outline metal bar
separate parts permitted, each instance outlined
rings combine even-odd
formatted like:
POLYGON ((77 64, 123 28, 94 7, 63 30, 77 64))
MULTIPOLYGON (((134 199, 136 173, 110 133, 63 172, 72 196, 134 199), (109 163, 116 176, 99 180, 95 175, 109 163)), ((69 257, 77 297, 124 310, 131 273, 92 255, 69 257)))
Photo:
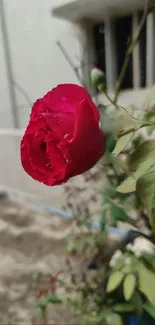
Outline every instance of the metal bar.
POLYGON ((146 79, 147 87, 151 87, 154 84, 155 80, 155 39, 155 11, 151 11, 153 12, 150 12, 147 18, 147 41, 146 48, 147 46, 146 52, 147 50, 146 59, 146 79))
POLYGON ((6 66, 8 82, 9 93, 10 97, 12 112, 13 126, 16 128, 20 127, 19 126, 19 120, 18 116, 16 99, 15 90, 13 84, 13 74, 11 56, 9 44, 8 33, 5 15, 4 1, 2 0, 0 0, 0 16, 1 26, 3 41, 5 56, 6 62, 6 66))
MULTIPOLYGON (((133 88, 140 88, 140 46, 139 42, 138 42, 133 50, 132 54, 133 60, 133 88)), ((139 21, 138 17, 138 13, 137 12, 133 14, 132 25, 132 36, 133 38, 135 34, 138 27, 139 21)))
POLYGON ((116 43, 115 30, 114 26, 114 22, 110 20, 106 20, 104 24, 105 32, 104 31, 105 39, 105 52, 106 74, 107 90, 111 92, 113 92, 114 91, 117 78, 117 62, 116 43))

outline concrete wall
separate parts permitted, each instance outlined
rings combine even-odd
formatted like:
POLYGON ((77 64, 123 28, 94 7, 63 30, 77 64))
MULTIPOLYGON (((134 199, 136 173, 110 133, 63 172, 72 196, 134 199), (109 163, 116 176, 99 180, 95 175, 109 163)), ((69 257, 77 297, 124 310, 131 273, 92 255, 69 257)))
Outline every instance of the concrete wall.
POLYGON ((0 29, 0 127, 11 127, 12 125, 12 119, 11 106, 10 99, 8 93, 8 83, 6 73, 6 71, 5 56, 3 44, 3 40, 1 28, 0 29))
MULTIPOLYGON (((72 58, 75 64, 79 64, 79 60, 81 55, 80 30, 75 26, 65 21, 62 21, 51 16, 51 10, 55 5, 66 1, 56 0, 3 0, 4 4, 8 33, 14 79, 27 93, 33 102, 40 97, 50 89, 59 83, 68 82, 73 82, 78 83, 76 76, 57 46, 55 41, 60 40, 67 50, 72 58)), ((43 201, 59 206, 63 203, 64 198, 63 194, 63 187, 59 187, 49 188, 32 180, 24 171, 21 166, 19 153, 20 141, 23 131, 18 130, 6 131, 1 130, 0 135, 0 185, 27 192, 31 196, 32 194, 39 195, 43 201)), ((11 106, 8 89, 8 84, 2 34, 2 30, 0 28, 0 65, 1 69, 0 78, 0 128, 13 128, 11 106)), ((29 117, 30 107, 22 94, 16 88, 16 99, 20 116, 20 127, 25 128, 29 117)), ((136 103, 140 107, 145 95, 146 91, 139 90, 134 92, 123 93, 120 99, 121 104, 130 103, 136 103)))
POLYGON ((10 129, 8 130, 0 130, 0 189, 6 188, 14 190, 18 193, 18 190, 20 190, 25 198, 29 203, 34 201, 38 201, 40 203, 46 203, 58 208, 62 207, 64 200, 64 195, 63 186, 52 187, 48 187, 43 184, 37 182, 30 177, 23 169, 21 165, 20 158, 20 142, 23 131, 10 129))
MULTIPOLYGON (((124 16, 125 15, 132 14, 136 11, 139 10, 143 10, 143 9, 145 5, 145 0, 109 0, 70 0, 72 1, 67 1, 67 4, 65 3, 60 6, 57 2, 57 6, 54 10, 54 14, 59 17, 67 19, 74 21, 77 21, 81 19, 87 19, 99 21, 106 20, 112 17, 124 16)), ((148 0, 148 4, 150 3, 151 5, 152 1, 153 0, 148 0)))
MULTIPOLYGON (((23 134, 25 130, 7 129, 0 129, 0 186, 2 186, 17 190, 23 191, 29 195, 29 199, 33 195, 38 196, 40 201, 50 204, 50 203, 57 207, 61 207, 65 199, 63 190, 63 186, 58 186, 51 188, 48 187, 35 181, 26 174, 21 165, 20 158, 20 141, 23 134)), ((141 91, 129 92, 121 95, 119 101, 121 105, 129 104, 133 103, 137 103, 140 110, 146 96, 147 90, 141 91)), ((76 177, 75 181, 80 181, 80 177, 76 177)), ((101 98, 101 101, 106 102, 104 98, 101 98)))
MULTIPOLYGON (((65 47, 76 64, 79 64, 80 51, 79 32, 77 28, 70 23, 62 21, 51 16, 51 10, 55 5, 67 1, 63 0, 10 0, 3 0, 8 33, 9 43, 11 55, 13 74, 15 81, 26 91, 30 98, 34 101, 59 83, 68 82, 78 82, 74 73, 66 60, 63 56, 56 44, 56 40, 60 40, 65 47)), ((4 49, 2 36, 2 32, 0 29, 0 64, 1 68, 0 81, 0 127, 10 127, 12 118, 10 109, 11 110, 6 72, 6 65, 4 53, 4 49)), ((27 122, 29 114, 30 106, 21 93, 16 88, 16 99, 19 110, 20 118, 20 128, 24 127, 27 122)))
MULTIPOLYGON (((36 195, 40 197, 39 199, 43 202, 51 203, 57 207, 59 207, 63 204, 65 197, 64 198, 63 186, 59 186, 52 188, 46 186, 35 181, 29 177, 21 167, 20 156, 20 141, 23 134, 25 130, 7 129, 0 129, 0 186, 10 187, 10 188, 22 191, 28 194, 29 196, 36 195)), ((128 105, 132 103, 137 103, 138 108, 141 109, 143 103, 147 93, 147 90, 143 91, 139 90, 140 91, 129 91, 127 94, 126 92, 121 94, 119 101, 121 105, 128 105)), ((102 97, 99 99, 105 103, 106 103, 106 99, 102 97)), ((79 176, 75 180, 79 182, 79 176)))

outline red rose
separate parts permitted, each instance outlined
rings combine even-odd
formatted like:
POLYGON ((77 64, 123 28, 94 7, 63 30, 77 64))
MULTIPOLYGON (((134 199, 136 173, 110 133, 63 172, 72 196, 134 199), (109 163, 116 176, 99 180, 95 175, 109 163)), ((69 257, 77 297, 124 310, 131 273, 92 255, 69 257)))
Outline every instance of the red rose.
POLYGON ((21 142, 21 160, 24 169, 32 178, 49 186, 56 185, 66 182, 70 178, 79 174, 83 173, 95 165, 104 152, 105 136, 99 126, 99 113, 96 107, 93 103, 86 90, 80 86, 72 84, 62 84, 51 90, 42 98, 37 100, 33 105, 29 123, 21 142))

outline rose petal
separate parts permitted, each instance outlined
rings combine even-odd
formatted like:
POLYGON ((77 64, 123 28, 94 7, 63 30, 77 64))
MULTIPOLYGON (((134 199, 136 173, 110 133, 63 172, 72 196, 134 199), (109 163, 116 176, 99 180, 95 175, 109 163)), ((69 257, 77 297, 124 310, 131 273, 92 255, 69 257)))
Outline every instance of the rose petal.
POLYGON ((76 175, 82 173, 87 170, 94 166, 94 165, 99 159, 104 152, 105 137, 94 119, 93 112, 86 101, 83 101, 78 107, 75 114, 75 119, 74 132, 73 139, 68 147, 70 157, 69 162, 67 168, 67 178, 70 175, 76 175))
POLYGON ((93 110, 94 116, 97 122, 99 121, 99 113, 96 107, 92 101, 85 88, 75 84, 61 84, 54 88, 45 95, 43 99, 43 103, 51 110, 59 111, 60 112, 64 111, 65 112, 74 112, 77 105, 84 100, 85 98, 92 110, 93 110))
POLYGON ((24 136, 21 142, 21 158, 22 164, 27 173, 35 179, 48 185, 57 185, 67 181, 69 178, 84 172, 92 167, 102 155, 104 151, 104 147, 105 137, 99 127, 99 113, 96 107, 93 103, 86 90, 80 86, 72 84, 66 84, 64 85, 60 85, 52 90, 44 96, 44 98, 36 101, 33 105, 29 123, 24 136))
POLYGON ((43 173, 39 171, 32 165, 30 151, 31 136, 26 134, 25 134, 21 142, 21 159, 22 165, 24 169, 30 176, 36 180, 40 181, 38 182, 44 182, 42 181, 47 179, 46 178, 43 173))
POLYGON ((48 126, 54 133, 57 139, 62 140, 64 137, 65 139, 67 134, 68 135, 72 136, 73 134, 74 120, 74 116, 72 113, 56 112, 51 111, 51 113, 43 113, 41 114, 46 120, 48 126))
POLYGON ((45 105, 44 105, 42 97, 41 99, 37 99, 35 103, 33 105, 30 116, 30 119, 40 116, 38 115, 43 112, 45 113, 49 111, 48 107, 45 105))

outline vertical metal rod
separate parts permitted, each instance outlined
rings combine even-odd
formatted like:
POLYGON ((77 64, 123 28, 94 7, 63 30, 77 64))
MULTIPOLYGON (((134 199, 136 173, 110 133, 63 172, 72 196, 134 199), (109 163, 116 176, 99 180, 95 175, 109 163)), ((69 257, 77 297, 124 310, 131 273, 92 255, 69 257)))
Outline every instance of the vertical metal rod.
MULTIPOLYGON (((140 44, 138 41, 136 45, 133 49, 132 55, 133 61, 133 88, 140 88, 140 44)), ((138 17, 138 13, 137 12, 133 14, 132 23, 132 36, 133 38, 135 34, 138 27, 139 21, 138 17)))
POLYGON ((106 74, 107 90, 111 92, 114 92, 117 78, 117 59, 116 46, 115 27, 113 22, 114 21, 106 19, 104 23, 104 27, 105 47, 105 58, 106 70, 105 72, 106 74))
POLYGON ((146 27, 147 29, 146 34, 147 32, 146 52, 147 50, 146 57, 146 79, 147 87, 151 87, 154 84, 155 80, 155 45, 154 41, 155 35, 155 10, 151 12, 150 12, 147 17, 146 27))
POLYGON ((6 66, 8 82, 9 93, 10 97, 12 112, 12 116, 14 127, 17 128, 19 127, 19 121, 17 107, 15 91, 13 84, 13 77, 12 64, 10 51, 8 35, 7 26, 5 16, 4 0, 0 0, 0 16, 1 26, 3 41, 5 56, 6 62, 6 66))

